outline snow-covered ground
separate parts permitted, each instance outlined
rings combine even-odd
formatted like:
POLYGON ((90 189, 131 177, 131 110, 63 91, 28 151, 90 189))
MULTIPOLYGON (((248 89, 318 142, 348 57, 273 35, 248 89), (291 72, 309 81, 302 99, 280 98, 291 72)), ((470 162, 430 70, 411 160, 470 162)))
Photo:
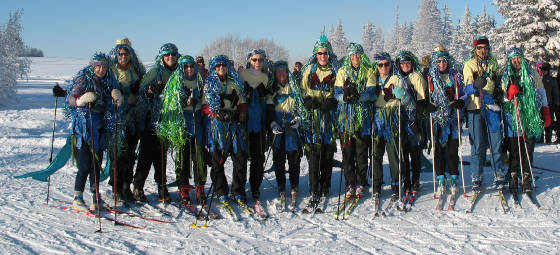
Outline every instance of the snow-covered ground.
MULTIPOLYGON (((492 169, 486 166, 484 177, 488 192, 483 195, 472 214, 464 213, 469 203, 465 198, 458 199, 455 212, 435 211, 436 202, 433 197, 432 172, 422 173, 421 193, 411 212, 372 219, 372 206, 369 193, 347 220, 336 220, 331 216, 336 207, 340 169, 334 167, 330 200, 326 213, 312 216, 288 213, 276 213, 273 205, 276 194, 275 176, 272 172, 266 173, 261 189, 270 217, 264 223, 251 218, 234 206, 241 218, 240 222, 234 223, 222 212, 226 219, 209 221, 208 228, 191 229, 194 218, 173 206, 166 207, 173 217, 161 215, 149 207, 137 208, 148 216, 175 221, 175 223, 158 223, 120 215, 118 220, 146 228, 137 230, 115 225, 109 221, 101 220, 103 233, 96 233, 99 227, 97 218, 63 211, 44 205, 47 194, 47 184, 29 179, 15 179, 14 176, 42 169, 48 165, 55 100, 50 92, 54 83, 70 79, 88 60, 36 58, 33 62, 28 80, 18 82, 18 104, 0 109, 0 241, 3 254, 239 254, 558 254, 560 245, 559 195, 560 173, 535 169, 537 180, 537 197, 544 209, 538 210, 532 207, 526 199, 520 200, 523 207, 504 214, 490 185, 492 169)), ((61 205, 56 200, 71 201, 76 167, 70 163, 51 177, 49 205, 61 205)), ((559 170, 560 154, 557 146, 538 144, 535 150, 535 165, 559 170)), ((61 101, 59 98, 54 147, 56 152, 63 146, 69 131, 67 122, 61 118, 61 101)), ((156 190, 152 175, 149 176, 145 189, 151 204, 157 205, 156 190)), ((307 162, 303 159, 300 185, 301 195, 308 195, 307 162)), ((104 182, 101 189, 104 197, 110 202, 111 188, 104 182)), ((168 183, 174 182, 173 164, 169 156, 168 183)), ((391 195, 387 185, 382 192, 382 207, 391 195)), ((466 143, 462 149, 465 160, 470 160, 470 148, 466 143)), ((470 168, 465 166, 466 185, 470 185, 470 168)), ((172 199, 178 200, 177 187, 170 187, 172 199)), ((385 158, 385 183, 389 183, 388 164, 385 158)), ((231 161, 226 163, 226 175, 231 178, 231 161)), ((513 203, 511 196, 506 193, 510 207, 513 203)), ((340 161, 340 151, 334 156, 340 161)), ((302 198, 298 206, 303 207, 302 198)))

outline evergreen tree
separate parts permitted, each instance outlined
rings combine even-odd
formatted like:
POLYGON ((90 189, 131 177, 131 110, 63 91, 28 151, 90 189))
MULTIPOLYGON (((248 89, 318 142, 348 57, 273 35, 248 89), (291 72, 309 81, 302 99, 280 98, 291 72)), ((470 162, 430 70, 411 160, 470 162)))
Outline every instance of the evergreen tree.
POLYGON ((486 7, 484 4, 483 8, 482 13, 478 15, 474 18, 475 21, 474 26, 476 31, 476 35, 484 35, 489 36, 491 32, 495 27, 495 20, 494 18, 487 15, 486 11, 486 7))
POLYGON ((442 37, 441 44, 446 48, 450 46, 452 41, 452 37, 454 28, 453 23, 451 19, 451 12, 447 5, 445 5, 443 10, 442 29, 442 37))
POLYGON ((453 33, 451 46, 449 50, 452 56, 454 56, 457 61, 463 62, 471 56, 472 47, 472 42, 475 36, 475 30, 471 20, 472 20, 469 8, 466 6, 464 15, 461 19, 454 34, 453 33))
POLYGON ((499 30, 502 34, 504 43, 508 48, 513 46, 525 48, 525 57, 531 61, 541 60, 558 63, 558 57, 560 54, 560 40, 558 33, 560 26, 560 15, 558 15, 560 8, 560 2, 557 0, 522 0, 518 1, 504 0, 495 0, 494 3, 498 8, 498 12, 501 13, 505 20, 499 30))
POLYGON ((440 11, 437 6, 437 0, 422 0, 418 12, 418 18, 414 24, 414 29, 412 38, 413 46, 411 48, 417 56, 422 56, 430 54, 433 48, 442 42, 443 35, 442 26, 442 21, 440 15, 440 11))
POLYGON ((395 12, 395 21, 392 35, 389 40, 390 41, 386 41, 384 45, 384 51, 385 51, 391 55, 393 57, 397 55, 395 54, 398 54, 400 42, 401 42, 400 33, 401 26, 399 24, 399 14, 398 7, 397 5, 395 12))
POLYGON ((16 98, 17 86, 17 78, 24 76, 29 72, 30 62, 28 58, 18 56, 22 54, 25 48, 23 40, 21 36, 21 32, 23 28, 20 23, 23 10, 19 10, 10 13, 8 22, 2 27, 0 27, 0 105, 4 106, 12 103, 14 98, 16 98))
POLYGON ((370 22, 372 21, 368 21, 368 23, 363 26, 362 40, 362 44, 364 51, 366 55, 371 56, 375 53, 374 49, 375 39, 376 34, 375 33, 375 26, 370 22))
MULTIPOLYGON (((385 40, 383 32, 380 26, 377 26, 375 30, 374 42, 372 50, 374 54, 377 53, 382 52, 384 47, 385 40)), ((373 58, 373 54, 369 56, 373 58)))
POLYGON ((349 43, 345 35, 340 18, 339 21, 336 27, 337 28, 331 29, 331 32, 329 36, 329 40, 332 46, 334 52, 338 58, 343 58, 346 53, 346 49, 349 43))

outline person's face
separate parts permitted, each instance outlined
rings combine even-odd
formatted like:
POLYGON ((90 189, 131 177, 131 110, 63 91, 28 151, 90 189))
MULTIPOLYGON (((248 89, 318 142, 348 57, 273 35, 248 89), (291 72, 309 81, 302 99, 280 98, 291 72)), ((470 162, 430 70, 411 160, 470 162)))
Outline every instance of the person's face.
POLYGON ((117 61, 120 66, 124 67, 128 65, 130 60, 130 54, 126 49, 122 48, 121 48, 118 53, 117 61))
POLYGON ((361 56, 360 54, 351 54, 350 57, 351 63, 354 68, 358 68, 360 64, 361 56))
POLYGON ((163 61, 166 66, 170 67, 174 67, 177 63, 177 55, 175 54, 167 54, 163 56, 163 61))
POLYGON ((96 65, 94 68, 94 74, 99 77, 101 78, 105 76, 107 72, 107 68, 108 69, 106 65, 96 65))
POLYGON ((197 64, 200 68, 204 68, 205 66, 205 65, 204 61, 201 61, 197 62, 197 64))
POLYGON ((476 47, 475 51, 478 58, 482 60, 486 60, 488 58, 489 50, 489 46, 486 44, 480 44, 476 46, 474 47, 476 47))
POLYGON ((295 65, 295 70, 297 71, 301 71, 302 65, 298 63, 298 64, 295 65))
POLYGON ((187 77, 192 77, 195 73, 195 69, 194 64, 190 63, 186 64, 185 64, 184 68, 184 72, 187 77))
POLYGON ((281 70, 277 70, 275 74, 276 78, 280 85, 281 84, 286 84, 288 81, 288 73, 286 69, 279 69, 281 70))
POLYGON ((328 64, 329 56, 326 48, 322 48, 317 51, 316 58, 318 62, 318 64, 322 66, 326 66, 328 64))
POLYGON ((439 58, 437 61, 437 65, 440 72, 443 72, 447 70, 448 65, 447 61, 443 58, 439 58))
POLYGON ((542 74, 542 76, 545 76, 549 74, 549 70, 541 70, 542 74))
POLYGON ((228 70, 227 69, 227 65, 224 63, 218 63, 215 68, 217 75, 223 77, 226 75, 228 70))
POLYGON ((379 61, 377 64, 378 69, 381 76, 384 77, 388 76, 391 70, 391 63, 387 60, 381 60, 383 61, 379 61))
POLYGON ((401 71, 405 73, 409 73, 412 69, 412 62, 409 60, 402 60, 404 61, 400 61, 400 65, 401 71))
POLYGON ((252 69, 261 71, 264 65, 264 58, 262 54, 255 54, 250 57, 250 64, 252 68, 252 69))
POLYGON ((517 57, 512 58, 511 62, 512 62, 513 67, 517 70, 519 70, 521 67, 521 61, 522 63, 521 57, 517 56, 517 57))

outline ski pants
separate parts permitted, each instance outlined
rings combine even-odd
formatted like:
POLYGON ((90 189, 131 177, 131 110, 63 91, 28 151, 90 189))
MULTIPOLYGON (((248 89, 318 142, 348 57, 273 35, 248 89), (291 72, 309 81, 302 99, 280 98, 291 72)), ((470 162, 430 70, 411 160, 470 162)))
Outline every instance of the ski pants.
MULTIPOLYGON (((116 183, 117 191, 119 191, 124 187, 129 187, 133 180, 133 171, 136 159, 136 149, 139 139, 137 135, 134 135, 127 131, 125 134, 125 143, 124 147, 119 155, 118 154, 116 183)), ((114 179, 113 170, 113 166, 111 166, 111 171, 109 183, 112 187, 114 179)), ((110 150, 109 154, 111 161, 111 165, 114 161, 114 152, 110 150)))
MULTIPOLYGON (((245 187, 247 171, 247 164, 245 152, 239 149, 237 153, 233 153, 233 146, 230 146, 228 150, 231 154, 231 159, 233 163, 232 186, 232 191, 233 195, 240 195, 244 198, 246 198, 245 191, 245 187)), ((214 186, 215 193, 218 197, 224 195, 228 195, 228 185, 225 173, 224 164, 227 158, 230 153, 224 152, 220 150, 211 151, 212 159, 212 163, 210 175, 214 186)), ((237 148, 241 148, 239 144, 237 148)))
MULTIPOLYGON (((401 169, 403 180, 403 187, 406 192, 413 191, 419 191, 419 183, 421 163, 421 155, 422 151, 419 145, 411 145, 408 141, 403 143, 404 147, 402 162, 403 166, 401 169)), ((404 138, 403 141, 407 141, 404 138)))
MULTIPOLYGON (((264 151, 266 141, 265 139, 264 132, 250 132, 248 138, 249 150, 251 161, 249 171, 249 180, 251 191, 253 198, 258 199, 260 194, 259 190, 263 180, 264 176, 264 158, 265 160, 264 151)), ((245 184, 246 177, 243 179, 245 184)))
POLYGON ((531 183, 532 179, 530 168, 530 165, 533 160, 533 156, 535 140, 533 137, 527 137, 526 141, 525 143, 522 137, 510 137, 509 139, 510 147, 509 162, 511 177, 509 186, 511 191, 517 191, 518 187, 518 181, 520 169, 520 160, 522 163, 522 187, 524 191, 531 191, 532 189, 531 183), (519 149, 521 150, 521 154, 519 154, 519 149), (529 154, 527 157, 527 151, 529 154))
POLYGON ((333 164, 333 159, 336 148, 336 143, 331 144, 315 144, 311 145, 308 156, 309 174, 309 179, 310 191, 311 195, 328 196, 330 189, 333 164))
POLYGON ((459 139, 454 139, 452 134, 449 134, 447 142, 445 144, 441 144, 437 138, 435 140, 435 150, 434 157, 436 172, 437 175, 444 175, 447 168, 450 175, 459 175, 458 166, 459 163, 458 150, 459 139))
POLYGON ((482 181, 482 173, 487 149, 490 144, 491 151, 491 162, 492 166, 495 171, 494 175, 495 181, 504 181, 504 169, 500 149, 502 141, 502 132, 487 132, 488 129, 486 121, 481 114, 480 111, 468 111, 468 119, 469 139, 471 146, 471 175, 472 181, 482 181))
POLYGON ((341 141, 343 161, 343 171, 346 182, 346 186, 355 186, 359 185, 363 186, 367 186, 368 182, 367 180, 368 158, 368 148, 371 140, 369 135, 362 135, 357 132, 355 136, 345 135, 341 141))
POLYGON ((84 140, 82 140, 82 146, 77 150, 78 164, 78 171, 76 176, 74 190, 82 192, 85 190, 85 184, 89 175, 90 189, 91 193, 95 193, 95 189, 99 187, 99 181, 100 175, 101 163, 103 156, 103 151, 95 153, 96 161, 95 168, 92 161, 92 152, 91 148, 88 143, 84 140))
POLYGON ((166 185, 166 172, 167 150, 156 134, 152 131, 146 130, 142 135, 140 139, 139 152, 139 157, 133 183, 135 188, 139 189, 143 189, 144 185, 149 173, 152 164, 154 168, 154 178, 159 187, 166 185))
POLYGON ((177 154, 175 171, 177 183, 179 188, 189 186, 189 179, 194 176, 194 184, 197 186, 204 185, 206 178, 206 166, 203 161, 203 149, 200 145, 200 141, 195 141, 196 137, 189 137, 184 146, 177 154))
MULTIPOLYGON (((288 168, 290 185, 292 190, 298 191, 299 182, 300 174, 300 169, 301 155, 299 150, 287 151, 285 149, 285 144, 287 144, 283 141, 279 143, 280 148, 273 147, 273 165, 275 173, 277 183, 278 187, 278 192, 285 192, 286 188, 286 178, 285 174, 286 172, 285 163, 287 158, 288 164, 288 168)), ((285 139, 286 135, 282 134, 276 135, 276 139, 285 139)))

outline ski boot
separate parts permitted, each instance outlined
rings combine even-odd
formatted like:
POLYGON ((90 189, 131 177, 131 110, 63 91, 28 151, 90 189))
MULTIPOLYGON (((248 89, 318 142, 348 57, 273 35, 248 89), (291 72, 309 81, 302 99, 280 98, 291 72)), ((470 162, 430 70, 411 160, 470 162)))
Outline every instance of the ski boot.
POLYGON ((191 200, 189 194, 191 190, 188 186, 183 186, 185 187, 181 187, 180 190, 181 203, 186 205, 190 205, 191 204, 191 200))
POLYGON ((472 192, 475 193, 481 192, 482 190, 482 181, 480 180, 473 180, 472 192))
POLYGON ((81 194, 76 194, 73 200, 72 205, 73 210, 84 212, 89 210, 88 209, 83 199, 81 192, 79 193, 81 194))
POLYGON ((455 196, 458 192, 459 191, 458 184, 458 175, 451 175, 450 182, 450 190, 452 195, 455 196))
POLYGON ((121 189, 121 193, 122 197, 125 201, 135 201, 134 196, 130 188, 130 184, 128 183, 123 183, 123 185, 121 189))
POLYGON ((147 202, 147 197, 146 197, 142 188, 139 188, 135 187, 133 191, 133 197, 136 201, 143 202, 147 202))
POLYGON ((348 187, 347 185, 346 191, 346 195, 345 193, 346 199, 352 198, 351 197, 355 196, 356 192, 355 188, 353 186, 349 185, 348 187))
POLYGON ((103 209, 105 207, 105 203, 102 198, 101 195, 97 196, 96 197, 96 193, 93 193, 92 196, 92 202, 90 206, 90 210, 93 211, 95 211, 99 209, 103 209))
POLYGON ((196 199, 198 204, 203 204, 206 200, 206 196, 204 192, 204 185, 199 185, 195 187, 196 195, 196 199))
POLYGON ((446 188, 445 185, 446 180, 445 175, 439 175, 436 177, 438 182, 437 192, 437 196, 441 197, 442 195, 443 197, 446 188))
POLYGON ((355 196, 359 198, 363 197, 364 189, 365 188, 361 185, 357 185, 359 186, 356 186, 355 192, 355 196))
POLYGON ((158 200, 161 202, 168 203, 170 202, 170 198, 168 190, 166 186, 164 185, 158 185, 158 200))

